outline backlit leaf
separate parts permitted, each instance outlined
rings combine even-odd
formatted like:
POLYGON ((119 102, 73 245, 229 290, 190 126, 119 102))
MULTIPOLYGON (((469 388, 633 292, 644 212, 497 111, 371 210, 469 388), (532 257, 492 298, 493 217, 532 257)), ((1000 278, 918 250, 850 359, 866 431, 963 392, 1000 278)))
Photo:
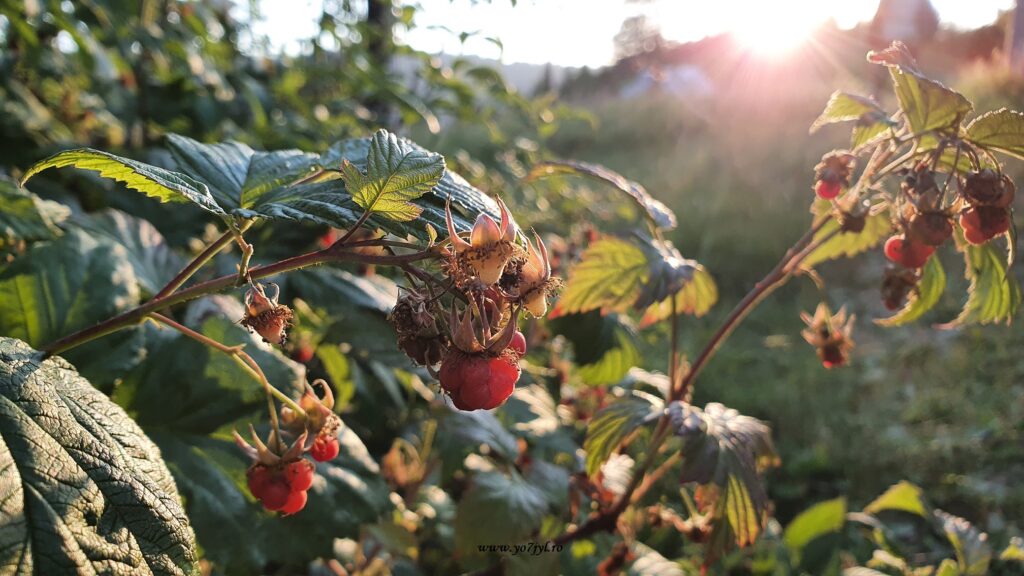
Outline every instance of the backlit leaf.
POLYGON ((951 328, 967 324, 1010 323, 1020 305, 1022 298, 1021 288, 1014 275, 1008 273, 1005 258, 995 246, 993 241, 980 246, 965 245, 963 249, 965 258, 965 276, 969 281, 968 298, 959 316, 950 322, 939 327, 943 328, 951 328))
POLYGON ((869 60, 889 67, 896 95, 903 113, 912 131, 917 134, 935 130, 955 132, 960 122, 973 110, 973 105, 962 95, 938 82, 923 75, 904 45, 898 41, 885 51, 868 53, 869 60))
POLYGON ((164 202, 187 203, 192 202, 212 213, 221 215, 225 213, 224 209, 217 204, 206 185, 185 174, 175 172, 101 151, 87 148, 82 148, 61 152, 37 163, 28 169, 21 181, 23 185, 36 174, 48 168, 71 166, 96 172, 102 177, 124 183, 129 188, 143 193, 164 202))
POLYGON ((864 508, 864 513, 875 514, 887 510, 898 510, 923 517, 927 517, 926 505, 923 500, 923 493, 920 488, 906 481, 902 481, 894 485, 864 508))
POLYGON ((584 447, 586 454, 586 469, 588 474, 592 476, 598 472, 603 464, 626 436, 641 426, 663 407, 659 404, 652 403, 653 396, 633 394, 612 403, 601 409, 588 424, 584 447))
POLYGON ((366 211, 380 214, 390 219, 404 221, 415 219, 423 209, 409 201, 424 195, 437 185, 445 170, 444 157, 411 146, 386 131, 381 130, 373 135, 366 161, 366 173, 361 172, 354 164, 346 162, 341 167, 342 175, 348 190, 355 202, 366 211))
POLYGON ((602 166, 585 162, 569 161, 549 162, 536 163, 525 180, 530 181, 554 175, 571 175, 585 177, 607 184, 620 191, 635 202, 645 216, 658 228, 670 230, 676 227, 676 216, 670 209, 661 202, 652 197, 640 184, 629 180, 617 173, 602 166))
POLYGON ((553 312, 553 316, 600 309, 604 312, 627 311, 632 307, 649 275, 648 261, 643 251, 632 243, 615 237, 607 237, 599 240, 586 249, 579 262, 573 266, 568 276, 568 283, 563 291, 553 312))
POLYGON ((1024 159, 1024 114, 1004 108, 999 110, 986 113, 974 119, 966 128, 967 139, 971 142, 980 147, 1005 153, 1015 157, 1024 159))

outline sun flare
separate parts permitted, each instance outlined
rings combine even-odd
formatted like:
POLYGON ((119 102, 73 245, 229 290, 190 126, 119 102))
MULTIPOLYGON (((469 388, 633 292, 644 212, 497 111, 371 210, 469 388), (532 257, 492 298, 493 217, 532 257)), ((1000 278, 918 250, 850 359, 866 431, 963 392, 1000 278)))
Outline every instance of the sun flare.
POLYGON ((806 42, 811 34, 824 20, 821 14, 806 10, 791 10, 783 8, 783 3, 764 2, 751 4, 742 17, 735 20, 730 31, 739 43, 756 54, 770 57, 782 55, 791 51, 806 42))

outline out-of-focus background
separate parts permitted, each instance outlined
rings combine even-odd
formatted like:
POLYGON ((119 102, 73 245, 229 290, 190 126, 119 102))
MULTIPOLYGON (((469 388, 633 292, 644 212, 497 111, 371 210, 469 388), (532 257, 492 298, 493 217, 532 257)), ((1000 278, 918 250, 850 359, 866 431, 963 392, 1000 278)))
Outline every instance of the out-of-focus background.
MULTIPOLYGON (((447 156, 449 164, 485 190, 509 195, 524 220, 546 232, 564 229, 586 190, 545 196, 519 181, 529 163, 542 158, 571 158, 604 164, 641 183, 680 216, 673 242, 712 271, 722 294, 714 312, 682 326, 685 349, 696 350, 729 309, 773 264, 806 223, 814 165, 823 153, 848 142, 842 127, 809 134, 808 128, 835 89, 877 96, 889 110, 895 109, 885 69, 866 63, 865 53, 897 39, 907 42, 926 72, 963 92, 982 110, 1005 106, 1024 108, 1024 67, 1018 50, 1024 31, 1011 0, 726 1, 666 0, 377 0, 355 1, 0 0, 0 171, 15 173, 58 149, 82 144, 137 157, 157 146, 163 134, 173 131, 203 140, 238 139, 262 148, 324 149, 330 142, 385 126, 447 156)), ((935 312, 913 327, 885 331, 870 320, 886 314, 877 293, 884 265, 880 253, 823 267, 832 303, 844 302, 858 317, 854 358, 849 368, 824 372, 811 349, 799 341, 799 311, 813 308, 821 294, 812 282, 800 279, 773 297, 737 332, 704 374, 695 402, 716 401, 771 422, 784 464, 769 477, 770 492, 782 522, 814 502, 843 493, 861 505, 900 479, 918 483, 941 508, 970 518, 991 534, 1014 535, 1024 530, 1024 333, 1017 327, 986 327, 937 332, 928 325, 955 316, 963 290, 950 289, 935 312)), ((643 331, 645 360, 654 370, 664 363, 664 332, 643 331)), ((202 235, 203 229, 161 229, 172 242, 202 235)))

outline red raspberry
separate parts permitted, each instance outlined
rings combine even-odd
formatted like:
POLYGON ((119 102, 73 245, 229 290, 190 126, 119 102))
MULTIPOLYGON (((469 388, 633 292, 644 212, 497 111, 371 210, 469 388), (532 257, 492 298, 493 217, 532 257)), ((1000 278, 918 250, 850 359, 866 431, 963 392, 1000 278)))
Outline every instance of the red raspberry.
POLYGON ((301 459, 292 462, 287 465, 285 469, 285 477, 287 478, 290 488, 294 491, 304 491, 310 488, 313 480, 315 468, 312 462, 305 459, 301 459))
POLYGON ((522 332, 516 331, 514 334, 509 347, 517 353, 521 357, 525 355, 527 347, 525 337, 522 332))
POLYGON ((340 452, 340 446, 336 437, 317 436, 312 445, 310 452, 311 456, 319 462, 327 462, 337 457, 340 452))
POLYGON ((287 516, 295 514, 296 513, 303 509, 307 502, 308 497, 305 490, 291 492, 286 503, 278 510, 287 516))
POLYGON ((959 218, 959 222, 964 231, 966 239, 971 243, 977 245, 983 244, 994 237, 1007 232, 1010 226, 1009 211, 1003 208, 988 206, 975 206, 963 212, 959 218))
POLYGON ((902 235, 897 235, 889 238, 885 244, 884 249, 885 254, 888 259, 907 268, 918 268, 922 267, 934 252, 934 247, 924 244, 908 240, 902 235))
POLYGON ((249 468, 246 472, 247 485, 251 494, 256 498, 260 498, 264 490, 267 483, 270 479, 270 471, 264 466, 257 464, 249 468))
POLYGON ((285 506, 289 499, 292 492, 285 478, 281 476, 273 476, 263 488, 262 495, 258 496, 266 509, 272 511, 278 510, 285 506))
POLYGON ((440 375, 441 386, 450 395, 455 406, 461 410, 493 409, 503 404, 512 393, 520 375, 517 356, 513 350, 506 349, 500 356, 494 357, 483 354, 468 354, 452 348, 442 364, 440 375))
POLYGON ((826 180, 817 180, 815 187, 815 192, 817 196, 823 199, 830 200, 836 198, 840 193, 842 189, 842 185, 838 180, 834 181, 826 180))
POLYGON ((292 358, 296 361, 302 363, 307 363, 313 359, 315 353, 313 348, 309 346, 303 345, 296 349, 293 353, 292 358))

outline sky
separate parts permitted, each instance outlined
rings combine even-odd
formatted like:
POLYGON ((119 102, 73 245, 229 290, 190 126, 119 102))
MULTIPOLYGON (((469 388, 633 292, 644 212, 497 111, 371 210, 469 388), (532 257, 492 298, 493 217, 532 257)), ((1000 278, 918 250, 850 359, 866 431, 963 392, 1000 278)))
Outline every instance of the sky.
MULTIPOLYGON (((799 39, 801 33, 831 18, 841 27, 848 28, 872 17, 878 5, 878 0, 646 0, 628 3, 622 0, 519 0, 514 8, 510 0, 395 0, 400 4, 415 4, 422 8, 417 14, 416 29, 402 40, 415 48, 432 53, 468 54, 514 62, 596 67, 612 63, 614 59, 613 38, 627 17, 643 14, 659 25, 665 39, 682 42, 724 32, 734 32, 761 48, 784 49, 788 43, 799 39), (453 32, 475 32, 462 44, 453 32), (502 48, 488 38, 500 38, 502 48)), ((272 46, 294 53, 299 49, 298 41, 314 35, 323 0, 260 0, 262 20, 255 27, 255 32, 269 36, 272 46)), ((1015 0, 931 0, 944 25, 961 28, 975 28, 993 22, 1000 11, 1011 8, 1015 0)))

